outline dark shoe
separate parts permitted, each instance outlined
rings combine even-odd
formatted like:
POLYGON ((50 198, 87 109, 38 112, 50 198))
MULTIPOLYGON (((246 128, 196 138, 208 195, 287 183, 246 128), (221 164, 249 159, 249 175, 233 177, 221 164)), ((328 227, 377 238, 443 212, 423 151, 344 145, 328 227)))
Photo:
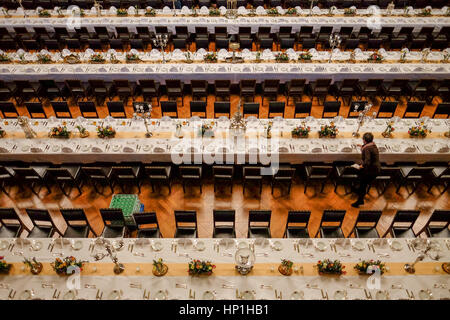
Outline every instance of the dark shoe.
POLYGON ((351 206, 357 208, 361 205, 365 203, 357 201, 356 202, 351 204, 351 206))

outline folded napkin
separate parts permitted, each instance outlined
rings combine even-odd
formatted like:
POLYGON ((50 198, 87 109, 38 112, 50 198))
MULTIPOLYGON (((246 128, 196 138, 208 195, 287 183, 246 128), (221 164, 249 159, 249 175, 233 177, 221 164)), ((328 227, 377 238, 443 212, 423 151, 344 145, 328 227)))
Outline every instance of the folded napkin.
POLYGON ((446 153, 450 151, 449 147, 446 145, 440 145, 437 151, 437 152, 442 153, 446 153))
POLYGON ((74 151, 69 147, 62 147, 62 152, 67 153, 71 153, 74 151))
POLYGON ((157 153, 161 153, 165 152, 165 149, 161 147, 155 147, 153 150, 153 152, 157 153))
POLYGON ((284 146, 281 146, 278 148, 278 152, 284 152, 282 153, 289 152, 288 148, 284 146))
POLYGON ((349 146, 344 146, 341 150, 341 152, 352 152, 352 148, 349 146))
POLYGON ((318 147, 316 147, 312 149, 312 153, 318 153, 322 152, 322 148, 318 147))
POLYGON ((123 150, 123 152, 129 153, 133 153, 134 151, 132 148, 128 147, 124 147, 123 150))
POLYGON ((388 150, 384 147, 378 147, 379 152, 383 152, 383 153, 387 151, 388 150))
POLYGON ((101 153, 104 151, 98 147, 92 147, 91 151, 97 153, 101 153))
POLYGON ((404 151, 404 152, 411 153, 415 152, 416 151, 416 147, 414 146, 409 146, 405 148, 404 151))
POLYGON ((0 153, 9 153, 9 152, 6 148, 0 147, 0 153))
POLYGON ((33 147, 29 150, 33 153, 38 153, 42 152, 42 149, 41 149, 37 147, 33 147))

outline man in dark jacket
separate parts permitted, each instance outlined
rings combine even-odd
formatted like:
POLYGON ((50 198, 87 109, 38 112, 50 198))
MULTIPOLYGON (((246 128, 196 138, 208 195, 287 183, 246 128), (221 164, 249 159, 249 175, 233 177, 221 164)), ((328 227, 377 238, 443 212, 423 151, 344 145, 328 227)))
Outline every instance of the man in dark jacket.
POLYGON ((363 136, 363 144, 361 148, 362 157, 362 161, 360 165, 355 165, 359 170, 359 177, 360 183, 358 191, 358 200, 351 206, 357 208, 364 203, 364 198, 370 185, 379 173, 380 169, 379 152, 377 147, 373 141, 374 137, 372 133, 365 133, 363 136))

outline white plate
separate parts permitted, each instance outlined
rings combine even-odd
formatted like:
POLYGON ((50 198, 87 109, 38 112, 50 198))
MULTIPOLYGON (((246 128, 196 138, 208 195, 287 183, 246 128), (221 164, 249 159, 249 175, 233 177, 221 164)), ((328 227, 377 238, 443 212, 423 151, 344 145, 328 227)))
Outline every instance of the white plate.
POLYGON ((327 246, 324 242, 320 241, 316 243, 315 247, 320 251, 325 251, 327 246))
POLYGON ((361 241, 357 241, 353 243, 352 246, 355 250, 362 251, 363 251, 365 247, 363 242, 361 241))
POLYGON ((143 151, 147 151, 146 152, 151 150, 151 146, 150 145, 146 145, 143 147, 143 151))
POLYGON ((88 152, 90 148, 90 147, 86 145, 84 146, 80 149, 84 152, 88 152))
POLYGON ((56 145, 55 144, 52 148, 53 153, 54 152, 58 152, 60 150, 60 146, 56 145))
POLYGON ((249 291, 245 291, 243 292, 242 293, 242 300, 254 300, 255 298, 255 294, 254 296, 253 292, 249 291))
POLYGON ((155 298, 155 300, 167 300, 167 296, 166 292, 165 292, 161 290, 160 290, 156 293, 155 298))
POLYGON ((118 152, 119 151, 121 146, 119 145, 114 145, 112 149, 113 149, 114 152, 118 152))
POLYGON ((400 242, 396 240, 392 241, 390 245, 391 249, 396 251, 400 251, 402 250, 402 246, 400 242))
POLYGON ((24 146, 20 149, 24 152, 28 152, 30 149, 30 147, 28 146, 24 146))
POLYGON ((376 295, 375 296, 376 299, 379 300, 387 300, 388 298, 388 296, 386 292, 384 291, 377 291, 376 295))
POLYGON ((424 148, 427 152, 432 152, 433 149, 432 146, 428 145, 425 145, 424 148))
POLYGON ((74 300, 76 297, 76 295, 74 291, 72 290, 70 290, 64 294, 63 299, 66 300, 74 300))
POLYGON ((273 244, 273 246, 274 250, 279 251, 281 251, 283 248, 283 246, 281 242, 279 241, 275 241, 273 244))
POLYGON ((347 292, 344 290, 337 290, 334 294, 334 299, 339 300, 345 300, 347 295, 347 292))
POLYGON ((432 295, 430 291, 426 290, 420 290, 418 295, 421 300, 430 300, 432 299, 432 295))
POLYGON ((215 300, 215 296, 213 292, 209 291, 205 291, 203 294, 202 299, 205 300, 215 300))
POLYGON ((196 245, 195 246, 196 250, 200 251, 204 251, 206 247, 205 246, 205 245, 203 241, 197 241, 196 245))
POLYGON ((74 241, 74 242, 72 246, 73 249, 77 251, 83 248, 83 242, 81 240, 78 240, 74 241))
POLYGON ((9 242, 5 240, 1 240, 3 241, 0 241, 0 250, 4 250, 5 249, 9 246, 9 242))
POLYGON ((152 246, 153 251, 157 251, 155 252, 161 251, 163 247, 161 242, 159 241, 157 241, 153 243, 152 246))
POLYGON ((291 295, 291 300, 300 300, 304 299, 304 295, 303 291, 294 291, 291 295))
POLYGON ((30 290, 24 290, 19 296, 19 300, 29 300, 31 299, 33 295, 30 290))
POLYGON ((117 290, 113 290, 108 296, 108 300, 120 300, 120 292, 117 290))
POLYGON ((328 146, 328 149, 333 152, 335 152, 337 150, 337 146, 335 145, 332 145, 328 146))
POLYGON ((41 250, 43 245, 41 241, 32 241, 31 246, 31 247, 34 251, 38 251, 41 250))
POLYGON ((241 249, 248 248, 248 244, 246 242, 242 241, 238 243, 238 249, 241 249))

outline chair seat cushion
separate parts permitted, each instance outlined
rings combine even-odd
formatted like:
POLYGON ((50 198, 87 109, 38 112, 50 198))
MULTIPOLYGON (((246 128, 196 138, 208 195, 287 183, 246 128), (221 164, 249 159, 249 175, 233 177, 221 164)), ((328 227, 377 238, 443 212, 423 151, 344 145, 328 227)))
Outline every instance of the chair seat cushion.
POLYGON ((441 238, 450 238, 450 230, 447 226, 446 228, 427 228, 429 229, 429 233, 432 237, 441 238))
POLYGON ((3 225, 5 226, 0 227, 0 238, 15 238, 19 236, 19 234, 18 234, 21 228, 19 225, 15 226, 9 226, 3 225))
POLYGON ((28 238, 46 238, 51 236, 53 232, 53 228, 51 227, 39 227, 35 226, 31 231, 28 236, 28 238))
POLYGON ((146 228, 138 230, 137 237, 140 238, 160 238, 160 233, 159 229, 155 228, 146 228))
POLYGON ((394 237, 397 238, 414 238, 416 237, 414 233, 411 228, 394 228, 393 231, 394 237))
POLYGON ((175 238, 197 238, 197 230, 194 228, 182 228, 178 227, 176 231, 174 237, 175 238))
POLYGON ((103 229, 102 237, 107 238, 115 238, 124 237, 124 234, 125 230, 123 226, 117 226, 119 227, 113 226, 105 226, 104 231, 103 229))
POLYGON ((214 228, 213 235, 214 238, 234 238, 236 237, 234 228, 232 227, 228 227, 220 226, 214 228))
POLYGON ((309 235, 308 229, 303 227, 288 227, 286 231, 286 237, 289 238, 307 238, 311 237, 309 235))
POLYGON ((321 227, 320 229, 320 233, 322 238, 344 238, 344 235, 341 228, 339 227, 321 227))
POLYGON ((64 234, 64 237, 67 238, 88 238, 89 232, 89 227, 87 226, 68 226, 64 234))
POLYGON ((266 227, 251 227, 250 229, 249 227, 248 236, 250 238, 271 238, 270 229, 266 227))
POLYGON ((379 238, 379 235, 376 229, 377 228, 356 228, 355 231, 355 236, 358 238, 379 238))

